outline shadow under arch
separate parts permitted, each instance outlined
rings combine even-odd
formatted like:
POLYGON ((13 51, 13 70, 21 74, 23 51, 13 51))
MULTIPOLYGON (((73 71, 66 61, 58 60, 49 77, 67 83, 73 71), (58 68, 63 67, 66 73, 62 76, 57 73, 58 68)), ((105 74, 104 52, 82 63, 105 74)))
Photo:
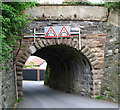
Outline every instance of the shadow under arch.
MULTIPOLYGON (((53 88, 60 89, 61 89, 67 92, 77 92, 82 94, 83 95, 88 95, 92 92, 93 88, 92 89, 93 83, 92 78, 93 76, 91 66, 89 61, 86 56, 82 54, 83 53, 71 47, 64 45, 53 45, 51 46, 47 46, 43 48, 38 50, 33 54, 32 55, 40 57, 46 60, 48 65, 49 65, 50 69, 51 70, 49 74, 49 78, 44 80, 46 81, 45 84, 46 84, 53 88)), ((48 72, 46 72, 46 76, 48 76, 48 72)))

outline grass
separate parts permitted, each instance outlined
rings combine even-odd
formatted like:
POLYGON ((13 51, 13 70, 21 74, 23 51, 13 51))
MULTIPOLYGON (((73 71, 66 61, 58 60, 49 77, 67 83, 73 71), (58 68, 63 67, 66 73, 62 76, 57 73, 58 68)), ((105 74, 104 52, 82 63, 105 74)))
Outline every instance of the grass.
POLYGON ((20 98, 15 102, 17 103, 22 101, 22 98, 20 98))
POLYGON ((18 103, 22 101, 22 98, 18 98, 18 99, 15 103, 12 109, 12 110, 16 110, 15 109, 18 103))
POLYGON ((96 99, 106 100, 101 96, 97 96, 99 97, 96 97, 96 99))

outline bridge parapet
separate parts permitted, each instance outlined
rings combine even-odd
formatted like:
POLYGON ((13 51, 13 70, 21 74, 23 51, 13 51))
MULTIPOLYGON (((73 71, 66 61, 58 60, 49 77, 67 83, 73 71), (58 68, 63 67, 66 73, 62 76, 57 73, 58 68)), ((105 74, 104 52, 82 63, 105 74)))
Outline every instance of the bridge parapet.
POLYGON ((25 10, 25 13, 32 16, 29 18, 32 18, 42 20, 91 20, 95 21, 93 20, 100 21, 106 21, 107 19, 107 15, 106 17, 107 11, 108 10, 104 7, 100 6, 89 6, 73 5, 41 5, 39 6, 31 8, 33 9, 29 8, 29 10, 25 10))

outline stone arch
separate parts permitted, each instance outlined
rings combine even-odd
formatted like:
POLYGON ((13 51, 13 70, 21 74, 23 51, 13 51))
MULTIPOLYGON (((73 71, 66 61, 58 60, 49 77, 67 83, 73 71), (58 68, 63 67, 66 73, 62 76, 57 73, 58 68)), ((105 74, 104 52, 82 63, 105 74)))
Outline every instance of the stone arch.
POLYGON ((22 97, 23 93, 21 92, 23 91, 22 88, 22 69, 25 63, 29 56, 30 56, 38 50, 42 48, 44 48, 48 46, 56 45, 60 45, 60 44, 69 46, 70 47, 74 48, 79 51, 83 53, 88 59, 92 65, 91 67, 93 75, 93 90, 91 94, 93 94, 90 96, 96 97, 94 96, 99 95, 100 88, 99 90, 98 87, 96 89, 96 84, 98 84, 101 82, 99 81, 96 82, 94 79, 95 75, 96 74, 100 71, 102 71, 97 68, 98 66, 99 65, 100 65, 98 60, 97 59, 96 55, 92 52, 90 48, 86 46, 82 46, 81 50, 79 50, 79 44, 78 39, 65 38, 55 39, 47 39, 41 38, 40 40, 35 42, 36 43, 32 45, 25 50, 18 60, 17 64, 16 65, 17 82, 18 96, 21 97, 22 97))

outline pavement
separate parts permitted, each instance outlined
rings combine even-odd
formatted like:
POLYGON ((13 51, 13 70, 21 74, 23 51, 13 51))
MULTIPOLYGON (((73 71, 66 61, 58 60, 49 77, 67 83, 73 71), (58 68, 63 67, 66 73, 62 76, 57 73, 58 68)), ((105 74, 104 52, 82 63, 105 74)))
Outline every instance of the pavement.
MULTIPOLYGON (((94 99, 88 98, 90 97, 81 96, 76 94, 66 93, 65 92, 53 89, 46 86, 45 86, 43 81, 23 81, 23 100, 17 105, 17 109, 18 108, 118 108, 118 104, 116 103, 111 102, 103 100, 94 99)), ((106 110, 108 109, 104 109, 106 110)))

